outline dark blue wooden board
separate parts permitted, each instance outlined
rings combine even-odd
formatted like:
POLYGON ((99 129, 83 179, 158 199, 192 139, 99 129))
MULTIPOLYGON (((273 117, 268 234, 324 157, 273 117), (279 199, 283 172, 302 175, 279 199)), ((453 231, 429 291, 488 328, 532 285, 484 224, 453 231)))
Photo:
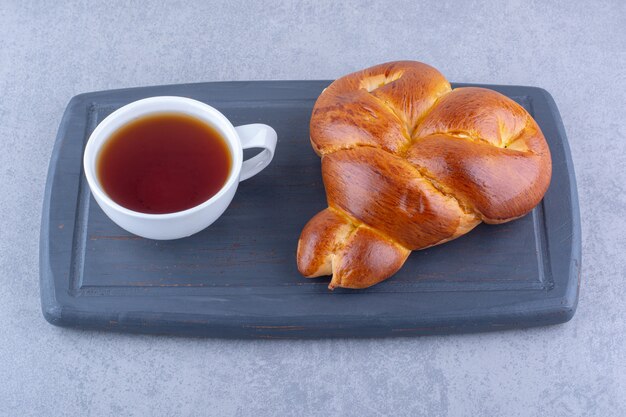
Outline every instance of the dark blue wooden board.
POLYGON ((575 178, 566 137, 555 102, 546 91, 534 87, 488 86, 518 101, 536 118, 548 141, 553 157, 553 181, 542 203, 528 215, 516 221, 498 226, 482 225, 458 240, 412 254, 395 277, 366 290, 327 290, 328 278, 304 279, 296 270, 295 253, 298 236, 305 223, 326 205, 319 160, 310 147, 308 126, 313 103, 329 81, 263 81, 190 84, 127 89, 82 94, 71 99, 61 123, 51 159, 45 195, 40 244, 41 303, 46 320, 55 325, 137 332, 219 337, 266 338, 375 337, 480 331, 561 323, 573 317, 577 302, 581 255, 580 224, 575 178), (235 125, 260 122, 274 126, 279 136, 275 159, 265 171, 241 184, 233 202, 224 215, 208 229, 192 237, 174 241, 151 241, 128 234, 109 220, 91 197, 81 166, 84 145, 93 128, 112 111, 132 101, 154 95, 179 95, 201 100, 221 110, 235 125))

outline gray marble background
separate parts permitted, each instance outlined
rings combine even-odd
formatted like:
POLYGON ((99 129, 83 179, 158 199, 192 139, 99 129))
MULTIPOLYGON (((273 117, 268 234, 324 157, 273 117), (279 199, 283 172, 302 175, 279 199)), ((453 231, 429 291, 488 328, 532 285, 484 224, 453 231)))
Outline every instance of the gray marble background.
POLYGON ((509 2, 373 2, 369 1, 251 2, 118 2, 33 2, 0 0, 0 416, 156 416, 333 415, 356 416, 626 416, 626 264, 625 175, 626 169, 626 9, 624 1, 574 2, 515 1, 509 2), (60 118, 70 97, 85 91, 158 84, 225 80, 314 79, 334 78, 365 66, 395 59, 417 59, 432 64, 454 81, 542 86, 553 94, 561 112, 570 141, 578 179, 583 229, 583 269, 579 309, 572 321, 561 326, 485 334, 384 340, 230 341, 124 335, 55 328, 44 321, 40 311, 38 276, 38 242, 41 206, 48 162, 60 118))

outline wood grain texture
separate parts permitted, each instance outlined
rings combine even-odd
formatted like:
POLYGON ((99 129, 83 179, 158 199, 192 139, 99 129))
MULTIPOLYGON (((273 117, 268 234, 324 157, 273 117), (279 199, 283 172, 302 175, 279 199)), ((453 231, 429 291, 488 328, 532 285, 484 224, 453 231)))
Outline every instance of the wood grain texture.
POLYGON ((580 260, 580 234, 576 190, 566 137, 553 101, 546 92, 537 88, 490 86, 530 109, 548 140, 555 164, 552 183, 542 203, 528 215, 502 226, 479 225, 471 233, 447 244, 413 253, 393 279, 358 293, 338 288, 330 293, 327 278, 301 279, 295 264, 295 245, 306 221, 326 206, 319 158, 310 148, 308 122, 313 104, 328 81, 210 83, 153 87, 90 93, 72 98, 62 119, 51 159, 44 201, 40 249, 41 304, 46 319, 56 325, 134 332, 218 337, 265 338, 379 337, 483 331, 566 322, 575 311, 580 260), (235 124, 262 122, 272 125, 280 135, 274 162, 258 176, 241 184, 234 201, 220 220, 204 231, 184 240, 156 242, 131 235, 114 225, 93 201, 81 171, 82 150, 87 136, 106 115, 128 102, 154 95, 181 95, 204 101, 223 111, 235 124))

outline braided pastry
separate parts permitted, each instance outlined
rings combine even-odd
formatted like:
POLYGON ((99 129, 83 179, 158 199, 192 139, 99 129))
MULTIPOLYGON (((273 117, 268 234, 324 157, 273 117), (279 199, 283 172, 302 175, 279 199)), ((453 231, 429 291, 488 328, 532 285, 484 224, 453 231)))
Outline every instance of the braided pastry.
POLYGON ((333 274, 329 287, 366 288, 388 278, 400 269, 410 252, 446 242, 467 233, 482 221, 492 224, 503 223, 523 216, 538 204, 548 188, 551 176, 550 152, 542 132, 532 117, 517 103, 497 92, 482 88, 452 88, 446 78, 434 68, 420 62, 402 61, 383 64, 347 75, 333 82, 319 97, 313 110, 310 127, 312 147, 322 159, 322 173, 329 207, 313 217, 304 228, 298 242, 297 257, 298 269, 306 278, 333 274))

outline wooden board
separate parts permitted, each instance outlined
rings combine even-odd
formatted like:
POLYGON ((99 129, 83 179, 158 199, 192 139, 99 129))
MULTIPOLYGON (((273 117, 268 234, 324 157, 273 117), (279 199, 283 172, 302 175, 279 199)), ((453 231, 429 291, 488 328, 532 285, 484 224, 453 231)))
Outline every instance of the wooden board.
POLYGON ((212 82, 208 83, 137 88, 83 94, 72 98, 61 122, 50 164, 43 209, 40 249, 41 296, 44 316, 51 324, 122 331, 220 337, 263 338, 374 337, 481 331, 562 323, 573 317, 577 301, 581 255, 580 222, 574 173, 565 133, 555 103, 545 90, 530 87, 488 86, 516 100, 533 114, 547 138, 553 156, 553 181, 542 203, 524 218, 499 226, 481 225, 469 234, 450 243, 413 253, 395 277, 366 290, 326 290, 329 278, 305 279, 296 271, 295 252, 299 233, 310 217, 326 206, 319 159, 310 148, 308 125, 315 98, 330 81, 212 82), (221 110, 235 125, 260 122, 274 126, 279 138, 274 162, 259 175, 241 184, 231 206, 215 224, 193 237, 174 241, 154 241, 135 237, 111 223, 92 198, 81 168, 82 153, 89 134, 102 119, 121 106, 135 100, 156 95, 179 95, 201 100, 221 110))

